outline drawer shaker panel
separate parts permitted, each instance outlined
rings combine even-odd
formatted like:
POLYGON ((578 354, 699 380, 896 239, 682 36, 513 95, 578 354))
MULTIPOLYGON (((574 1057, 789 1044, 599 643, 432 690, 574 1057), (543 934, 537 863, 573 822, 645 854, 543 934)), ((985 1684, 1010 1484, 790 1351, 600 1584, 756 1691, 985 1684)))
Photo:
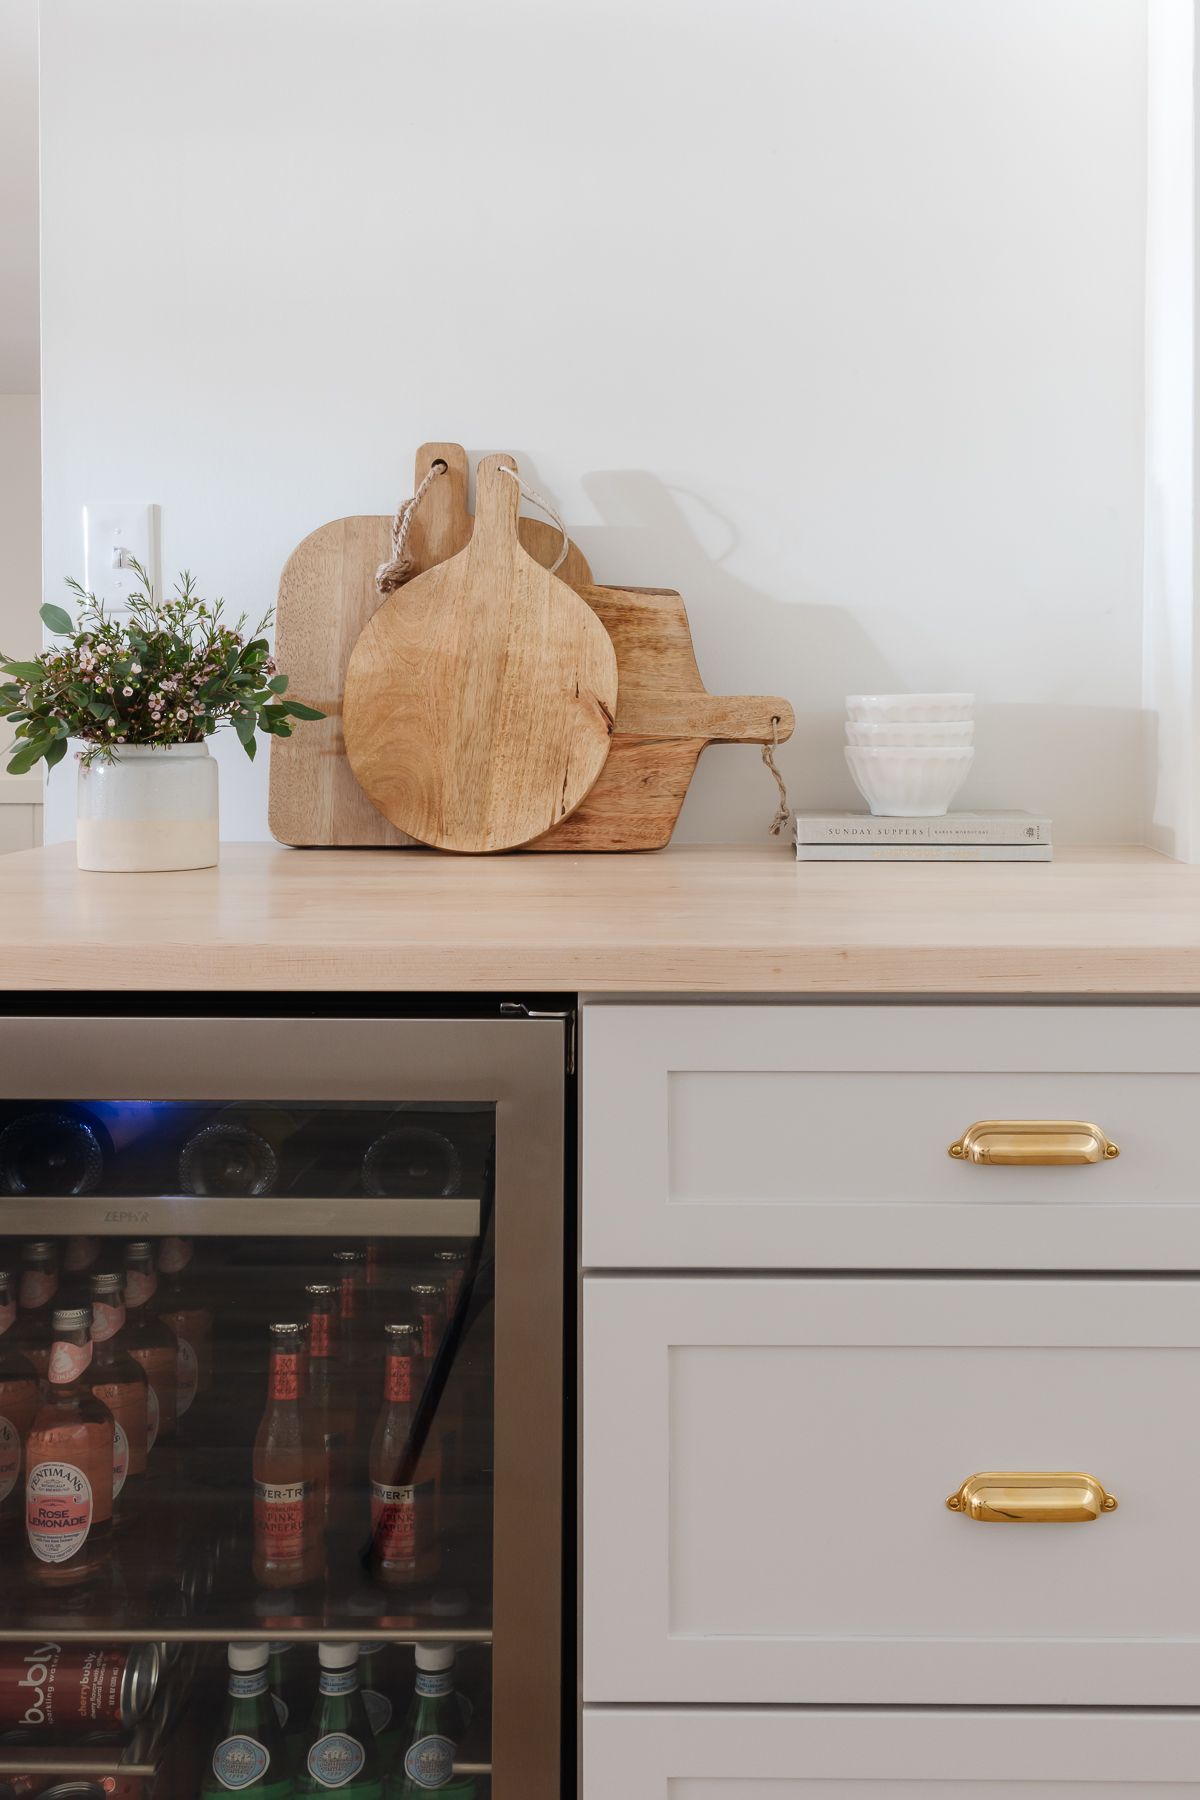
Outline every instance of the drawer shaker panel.
POLYGON ((1182 1712, 1130 1713, 930 1711, 847 1712, 750 1709, 689 1711, 616 1708, 584 1711, 582 1800, 1200 1800, 1200 1715, 1182 1712))
POLYGON ((1189 1705, 1200 1703, 1200 1565, 1195 1528, 1200 1482, 1200 1280, 1009 1278, 589 1278, 584 1285, 584 1698, 591 1703, 1189 1705))
POLYGON ((594 1006, 584 1009, 583 1254, 586 1268, 891 1268, 1189 1269, 1200 1260, 1200 1009, 1187 1007, 725 1006, 594 1006))

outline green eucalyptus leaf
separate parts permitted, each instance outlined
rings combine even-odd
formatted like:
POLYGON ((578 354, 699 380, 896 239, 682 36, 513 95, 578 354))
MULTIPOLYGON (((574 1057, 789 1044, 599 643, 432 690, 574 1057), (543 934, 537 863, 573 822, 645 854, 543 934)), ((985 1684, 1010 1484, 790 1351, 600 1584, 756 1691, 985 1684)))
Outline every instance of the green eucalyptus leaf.
POLYGON ((253 761, 256 755, 257 745, 255 737, 252 735, 247 738, 243 737, 241 741, 249 759, 253 761))
POLYGON ((45 674, 45 670, 41 662, 21 661, 11 661, 0 666, 3 672, 29 683, 40 682, 45 674))
POLYGON ((296 719, 305 720, 320 720, 326 716, 322 711, 293 700, 283 702, 282 710, 296 719))
POLYGON ((45 753, 45 759, 48 769, 52 769, 66 754, 68 746, 67 736, 65 732, 55 739, 45 753))
POLYGON ((268 684, 269 689, 272 693, 281 694, 285 692, 289 684, 289 677, 284 674, 280 674, 271 679, 268 684))
POLYGON ((52 740, 38 738, 23 744, 7 765, 8 773, 16 775, 28 773, 35 762, 49 750, 52 740))
POLYGON ((51 632, 60 635, 73 635, 75 630, 74 622, 65 609, 53 603, 47 602, 40 607, 39 614, 43 622, 51 632))
POLYGON ((233 722, 236 733, 243 745, 253 744, 254 735, 258 722, 254 714, 243 712, 234 716, 233 722))

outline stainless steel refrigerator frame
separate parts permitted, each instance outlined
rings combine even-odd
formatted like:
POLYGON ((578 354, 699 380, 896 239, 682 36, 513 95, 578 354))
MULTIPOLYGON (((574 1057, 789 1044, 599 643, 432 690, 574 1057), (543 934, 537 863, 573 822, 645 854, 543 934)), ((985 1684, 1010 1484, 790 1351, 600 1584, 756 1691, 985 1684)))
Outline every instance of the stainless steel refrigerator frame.
MULTIPOLYGON (((491 1789, 493 1800, 553 1800, 561 1792, 565 1118, 569 1017, 405 1017, 219 1014, 201 1016, 7 1016, 0 1094, 5 1099, 101 1100, 475 1102, 495 1106, 495 1339, 491 1789)), ((233 1199, 92 1195, 58 1199, 0 1197, 0 1235, 387 1235, 402 1203, 413 1236, 427 1204, 429 1231, 472 1232, 470 1200, 414 1202, 369 1197, 233 1199)), ((162 1624, 113 1632, 123 1639, 161 1639, 162 1624)), ((345 1638, 395 1635, 359 1629, 307 1634, 345 1638)), ((172 1636, 212 1638, 199 1626, 172 1636)), ((247 1627, 246 1638, 281 1635, 247 1627)))

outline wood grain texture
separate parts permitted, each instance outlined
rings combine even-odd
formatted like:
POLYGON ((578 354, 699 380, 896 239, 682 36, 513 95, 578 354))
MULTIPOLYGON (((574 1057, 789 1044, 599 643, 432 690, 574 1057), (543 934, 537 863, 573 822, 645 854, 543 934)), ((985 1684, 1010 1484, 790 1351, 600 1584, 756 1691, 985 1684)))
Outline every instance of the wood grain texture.
MULTIPOLYGON (((578 547, 571 543, 558 576, 584 596, 613 638, 618 664, 618 708, 608 761, 581 807, 530 846, 547 852, 660 849, 671 837, 699 756, 709 742, 769 742, 773 712, 779 715, 779 742, 795 729, 792 707, 781 699, 731 701, 707 695, 695 658, 684 601, 674 590, 597 587, 578 547)), ((274 837, 291 845, 412 846, 415 840, 395 828, 371 802, 346 761, 341 719, 346 665, 359 634, 380 604, 373 575, 390 550, 389 517, 346 518, 318 528, 292 553, 281 577, 277 613, 277 652, 296 696, 322 708, 327 718, 271 746, 269 824, 274 837)), ((446 463, 446 474, 432 484, 414 521, 407 548, 422 572, 459 553, 469 541, 468 460, 462 445, 432 442, 421 446, 415 462, 414 491, 436 460, 446 463)), ((520 518, 521 545, 544 567, 554 562, 562 542, 558 529, 540 519, 520 518)))
MULTIPOLYGON (((345 757, 341 718, 346 667, 361 630, 382 603, 374 581, 376 569, 390 554, 390 516, 357 516, 326 523, 304 539, 284 564, 277 597, 276 652, 280 667, 290 675, 290 694, 321 709, 327 716, 298 730, 292 738, 271 740, 269 826, 276 839, 291 845, 410 846, 414 841, 395 828, 363 792, 345 757)), ((413 491, 436 461, 446 462, 446 473, 432 483, 413 522, 407 546, 417 569, 422 572, 459 553, 470 540, 472 521, 468 506, 469 459, 461 444, 432 442, 422 445, 416 454, 413 491)), ((554 561, 562 542, 557 529, 541 520, 521 518, 520 543, 544 567, 554 561)), ((591 568, 573 543, 558 574, 573 587, 591 583, 591 568)))
POLYGON ((1200 995, 1200 870, 1140 849, 1063 850, 1051 865, 797 864, 789 846, 674 847, 651 859, 618 856, 455 858, 416 852, 399 857, 362 850, 300 855, 277 845, 230 843, 212 870, 146 875, 80 873, 70 843, 0 859, 0 978, 10 990, 158 990, 282 992, 558 992, 807 995, 1200 995))
POLYGON ((361 633, 347 667, 342 719, 347 757, 362 788, 393 825, 429 846, 475 854, 514 848, 570 815, 592 787, 608 755, 617 701, 617 661, 611 640, 596 614, 567 585, 527 555, 518 538, 520 491, 512 458, 494 455, 478 465, 475 521, 470 540, 458 554, 413 579, 379 607, 361 633))
POLYGON ((583 586, 578 591, 603 622, 616 649, 619 677, 616 721, 609 758, 595 786, 575 813, 526 848, 547 851, 655 850, 666 845, 672 835, 700 754, 710 742, 770 742, 774 718, 781 743, 794 731, 794 711, 783 697, 712 696, 706 691, 696 660, 684 600, 675 590, 583 586))

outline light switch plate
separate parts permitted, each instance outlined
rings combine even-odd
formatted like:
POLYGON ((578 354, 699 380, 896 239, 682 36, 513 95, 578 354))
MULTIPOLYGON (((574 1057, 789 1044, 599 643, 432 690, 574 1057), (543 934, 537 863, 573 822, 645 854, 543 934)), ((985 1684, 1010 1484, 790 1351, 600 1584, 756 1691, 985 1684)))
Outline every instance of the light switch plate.
POLYGON ((89 502, 83 508, 84 530, 84 586, 107 604, 117 608, 126 607, 131 592, 137 584, 137 577, 123 560, 132 555, 149 573, 157 592, 162 592, 159 541, 159 506, 149 503, 89 502))

